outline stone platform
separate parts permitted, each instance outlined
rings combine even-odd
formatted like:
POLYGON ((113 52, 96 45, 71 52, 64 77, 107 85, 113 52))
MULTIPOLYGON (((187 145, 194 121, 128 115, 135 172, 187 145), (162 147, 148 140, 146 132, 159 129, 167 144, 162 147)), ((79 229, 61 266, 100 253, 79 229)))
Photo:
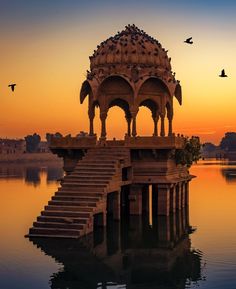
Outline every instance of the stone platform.
POLYGON ((168 215, 188 206, 188 183, 192 178, 186 167, 176 165, 172 155, 173 150, 182 147, 185 139, 177 137, 167 137, 127 138, 123 141, 111 141, 101 140, 97 141, 95 137, 86 137, 79 139, 68 138, 53 139, 51 143, 51 150, 64 158, 64 168, 67 173, 61 182, 61 186, 45 207, 29 232, 30 237, 51 237, 78 238, 92 232, 95 226, 106 226, 106 214, 112 214, 115 220, 120 220, 121 216, 128 212, 129 215, 140 215, 151 210, 150 201, 152 202, 152 210, 155 215, 168 215))

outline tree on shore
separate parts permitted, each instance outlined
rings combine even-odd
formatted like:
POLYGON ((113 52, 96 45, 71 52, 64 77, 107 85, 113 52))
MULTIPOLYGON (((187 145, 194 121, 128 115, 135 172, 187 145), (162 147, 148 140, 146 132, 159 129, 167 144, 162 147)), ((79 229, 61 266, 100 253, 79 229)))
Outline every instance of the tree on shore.
POLYGON ((203 144, 202 143, 203 151, 208 152, 212 152, 216 150, 217 148, 217 146, 212 143, 208 142, 207 142, 203 144))
POLYGON ((195 136, 193 136, 190 138, 187 137, 185 140, 185 144, 183 149, 177 149, 175 152, 174 159, 175 157, 176 164, 187 165, 185 166, 189 167, 194 163, 192 162, 196 162, 200 159, 201 155, 201 146, 199 137, 195 136))
POLYGON ((236 151, 236 132, 227 132, 226 134, 225 132, 225 136, 222 139, 220 143, 220 148, 227 151, 236 151))
POLYGON ((25 137, 26 145, 26 152, 32 153, 33 152, 37 152, 38 147, 41 140, 41 139, 40 135, 39 135, 35 133, 32 135, 28 135, 25 137))

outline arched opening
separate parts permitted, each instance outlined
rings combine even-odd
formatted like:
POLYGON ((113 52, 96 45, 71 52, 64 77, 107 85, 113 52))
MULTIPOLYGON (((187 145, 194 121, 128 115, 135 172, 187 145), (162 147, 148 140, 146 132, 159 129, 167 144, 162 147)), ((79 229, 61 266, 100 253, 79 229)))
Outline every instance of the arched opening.
POLYGON ((136 120, 137 124, 137 135, 140 136, 149 136, 153 134, 153 124, 152 115, 150 109, 144 106, 143 106, 139 108, 139 112, 138 112, 136 120))
POLYGON ((131 120, 129 108, 129 104, 131 104, 133 100, 133 90, 131 86, 128 81, 124 78, 120 76, 110 76, 103 81, 100 86, 98 92, 98 99, 102 105, 101 110, 101 123, 102 127, 101 136, 102 138, 106 138, 107 132, 107 126, 109 129, 109 133, 108 137, 112 137, 116 136, 122 139, 126 133, 130 134, 130 126, 131 120), (125 112, 125 117, 123 116, 122 111, 116 108, 114 109, 114 105, 119 107, 125 112), (124 118, 124 122, 120 120, 124 118), (107 122, 107 117, 109 118, 107 122))
POLYGON ((107 124, 108 138, 112 138, 116 137, 120 139, 124 138, 125 134, 129 134, 130 136, 131 115, 128 102, 122 99, 118 98, 116 98, 109 103, 109 108, 108 113, 107 124))
POLYGON ((98 101, 95 101, 94 104, 94 116, 95 114, 94 119, 94 133, 97 135, 99 135, 101 127, 100 122, 100 107, 98 101))
POLYGON ((158 127, 159 111, 159 107, 157 103, 151 99, 144 99, 139 105, 139 109, 137 121, 138 122, 137 126, 140 133, 140 135, 152 135, 157 136, 158 134, 158 127))

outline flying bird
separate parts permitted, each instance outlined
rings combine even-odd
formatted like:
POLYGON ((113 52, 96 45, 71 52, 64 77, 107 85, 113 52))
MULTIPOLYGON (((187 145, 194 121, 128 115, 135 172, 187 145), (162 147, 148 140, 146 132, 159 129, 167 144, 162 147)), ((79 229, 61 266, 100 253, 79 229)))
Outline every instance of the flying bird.
POLYGON ((225 70, 224 69, 220 72, 222 73, 218 76, 221 77, 227 77, 226 73, 225 75, 225 70))
POLYGON ((184 42, 188 44, 193 44, 192 37, 188 38, 184 41, 184 42))
POLYGON ((13 93, 16 85, 17 84, 11 84, 7 86, 10 87, 13 93))

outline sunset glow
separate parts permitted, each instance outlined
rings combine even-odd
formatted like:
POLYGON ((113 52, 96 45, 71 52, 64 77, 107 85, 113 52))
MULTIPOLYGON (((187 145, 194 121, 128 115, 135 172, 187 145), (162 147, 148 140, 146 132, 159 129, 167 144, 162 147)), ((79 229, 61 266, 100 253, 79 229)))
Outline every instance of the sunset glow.
MULTIPOLYGON (((99 43, 120 31, 129 23, 134 23, 150 35, 159 40, 163 47, 169 50, 168 54, 172 59, 172 70, 176 72, 176 78, 181 81, 183 96, 183 103, 181 107, 175 100, 174 132, 186 135, 199 135, 202 141, 210 141, 218 143, 226 131, 236 131, 235 111, 236 103, 236 40, 233 36, 236 23, 235 14, 236 4, 232 1, 221 2, 217 1, 199 1, 195 4, 190 4, 186 1, 181 1, 177 3, 170 1, 88 1, 57 1, 57 5, 51 4, 47 1, 25 1, 2 1, 0 5, 0 31, 1 39, 0 54, 1 60, 0 83, 1 112, 0 121, 0 136, 18 138, 36 132, 44 136, 46 132, 54 133, 59 130, 62 134, 77 134, 80 130, 88 131, 87 102, 79 104, 79 92, 82 83, 85 79, 86 71, 89 67, 89 57, 99 43), (17 84, 16 90, 13 94, 7 85, 13 82, 17 84), (194 45, 188 45, 183 42, 189 36, 193 37, 194 45), (228 78, 218 77, 223 67, 226 71, 228 78)), ((119 107, 109 110, 107 131, 109 138, 115 137, 122 138, 126 130, 126 125, 123 112, 119 107)), ((138 117, 138 135, 152 134, 151 112, 141 107, 138 117)), ((100 135, 100 125, 97 110, 95 130, 100 135)))

